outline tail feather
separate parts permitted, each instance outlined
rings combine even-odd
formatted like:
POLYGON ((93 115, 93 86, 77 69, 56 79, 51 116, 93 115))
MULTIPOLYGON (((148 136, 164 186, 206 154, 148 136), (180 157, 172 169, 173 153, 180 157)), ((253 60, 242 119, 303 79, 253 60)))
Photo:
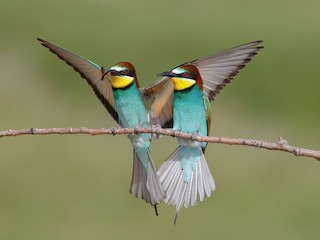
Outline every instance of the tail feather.
MULTIPOLYGON (((203 162, 202 160, 200 163, 200 165, 203 171, 201 175, 203 176, 203 179, 207 179, 209 181, 204 181, 204 187, 206 195, 209 197, 211 196, 212 189, 215 189, 215 184, 209 168, 206 161, 205 162, 205 158, 203 162)), ((205 156, 203 155, 202 155, 203 157, 205 156)))
POLYGON ((150 158, 148 159, 150 159, 147 169, 147 188, 150 194, 152 203, 155 204, 162 202, 165 196, 165 194, 162 186, 160 182, 154 165, 150 158))
MULTIPOLYGON (((202 151, 199 149, 184 147, 178 147, 159 168, 158 171, 159 178, 166 193, 166 196, 164 200, 168 204, 176 206, 176 211, 175 224, 182 205, 187 208, 191 206, 195 206, 199 200, 203 201, 206 197, 210 197, 213 190, 215 190, 215 184, 212 176, 202 151), (187 182, 186 179, 186 175, 184 175, 184 169, 182 169, 181 160, 185 162, 192 161, 196 165, 190 169, 192 169, 187 182), (200 155, 198 158, 194 159, 194 153, 190 153, 190 151, 199 151, 200 155)), ((188 167, 192 165, 189 163, 184 166, 188 167)))
POLYGON ((148 151, 148 160, 146 169, 135 150, 134 152, 134 156, 133 171, 131 185, 130 189, 130 193, 134 195, 135 197, 143 199, 148 203, 154 206, 159 203, 163 201, 165 194, 152 161, 148 151))
MULTIPOLYGON (((159 179, 166 193, 167 192, 173 192, 173 191, 176 186, 174 183, 179 176, 180 169, 180 165, 179 161, 173 161, 173 159, 178 159, 179 149, 178 147, 168 158, 160 167, 158 170, 158 173, 159 179)), ((166 197, 165 202, 168 202, 168 197, 166 197)))
POLYGON ((198 189, 200 201, 203 201, 206 195, 205 187, 204 186, 205 184, 203 180, 203 176, 202 178, 203 174, 202 175, 203 171, 203 164, 199 164, 199 171, 201 175, 198 178, 199 183, 198 185, 198 189))
POLYGON ((171 166, 168 166, 167 172, 162 175, 162 176, 166 176, 166 179, 162 180, 163 179, 159 179, 161 180, 159 181, 163 183, 163 188, 165 189, 171 189, 169 191, 170 191, 174 190, 169 188, 173 188, 176 186, 171 182, 175 182, 175 178, 178 178, 180 170, 180 165, 178 164, 173 164, 176 162, 172 162, 171 166), (169 171, 171 171, 171 175, 170 173, 169 171))
POLYGON ((135 152, 134 152, 133 171, 131 185, 130 189, 130 193, 134 195, 135 197, 143 199, 147 202, 151 202, 150 195, 151 194, 145 194, 144 188, 146 188, 146 184, 144 184, 146 181, 146 174, 142 164, 139 159, 138 160, 135 152))

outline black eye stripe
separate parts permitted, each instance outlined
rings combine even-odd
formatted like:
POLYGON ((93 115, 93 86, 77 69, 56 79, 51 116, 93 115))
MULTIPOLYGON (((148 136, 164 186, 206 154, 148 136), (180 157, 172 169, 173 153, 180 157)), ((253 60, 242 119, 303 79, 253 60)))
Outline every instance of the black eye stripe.
POLYGON ((179 77, 191 79, 196 80, 196 74, 193 74, 188 72, 184 72, 178 75, 179 77))
POLYGON ((134 77, 134 72, 133 70, 129 70, 125 69, 126 70, 118 71, 111 71, 111 74, 114 76, 127 76, 134 77))
POLYGON ((122 71, 121 70, 120 75, 124 75, 132 77, 134 77, 134 71, 126 69, 122 71))

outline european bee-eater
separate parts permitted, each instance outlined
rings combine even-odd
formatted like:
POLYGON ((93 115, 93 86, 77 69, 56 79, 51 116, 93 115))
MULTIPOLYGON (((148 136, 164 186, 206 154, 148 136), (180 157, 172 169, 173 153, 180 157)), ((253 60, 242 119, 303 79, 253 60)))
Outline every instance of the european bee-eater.
MULTIPOLYGON (((160 73, 159 75, 171 79, 174 86, 173 111, 173 130, 177 130, 202 136, 206 136, 210 134, 211 114, 211 109, 210 102, 214 100, 216 95, 246 66, 262 47, 258 45, 263 41, 256 41, 221 52, 217 54, 185 63, 178 66, 167 72, 160 73)), ((207 143, 178 138, 179 146, 160 167, 158 173, 161 182, 166 193, 165 202, 176 207, 175 224, 180 210, 183 205, 187 208, 196 205, 198 200, 203 201, 206 197, 210 197, 215 188, 215 183, 206 162, 204 154, 207 143)))
MULTIPOLYGON (((149 125, 149 118, 142 98, 143 90, 140 93, 137 76, 133 65, 127 62, 121 62, 114 65, 107 71, 102 67, 91 61, 54 44, 44 40, 38 39, 44 47, 46 47, 60 58, 70 65, 84 78, 85 78, 103 104, 111 115, 121 127, 129 128, 146 127, 149 125)), ((128 136, 133 147, 133 156, 134 160, 133 167, 133 175, 130 189, 130 193, 137 197, 142 199, 154 206, 157 215, 156 205, 162 201, 165 195, 154 166, 150 154, 150 146, 151 134, 146 133, 144 134, 137 134, 128 136)), ((160 89, 157 86, 148 88, 149 92, 158 92, 160 89)), ((146 101, 151 106, 151 96, 146 101)), ((161 83, 161 86, 166 86, 166 83, 161 83)))

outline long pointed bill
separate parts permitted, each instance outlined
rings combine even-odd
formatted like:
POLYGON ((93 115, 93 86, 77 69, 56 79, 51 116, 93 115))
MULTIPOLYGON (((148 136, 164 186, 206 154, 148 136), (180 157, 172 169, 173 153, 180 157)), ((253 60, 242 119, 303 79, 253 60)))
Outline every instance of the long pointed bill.
POLYGON ((168 72, 163 72, 158 74, 157 76, 163 76, 171 78, 172 81, 174 85, 174 89, 177 90, 183 90, 189 88, 195 84, 196 82, 195 80, 187 78, 179 77, 177 76, 179 75, 171 71, 168 72))
POLYGON ((104 78, 108 78, 110 81, 109 76, 110 78, 111 74, 110 70, 107 71, 102 74, 101 80, 102 80, 103 82, 104 78))
POLYGON ((174 72, 169 71, 167 72, 163 72, 156 75, 159 76, 163 76, 172 77, 176 77, 176 74, 172 73, 174 72))

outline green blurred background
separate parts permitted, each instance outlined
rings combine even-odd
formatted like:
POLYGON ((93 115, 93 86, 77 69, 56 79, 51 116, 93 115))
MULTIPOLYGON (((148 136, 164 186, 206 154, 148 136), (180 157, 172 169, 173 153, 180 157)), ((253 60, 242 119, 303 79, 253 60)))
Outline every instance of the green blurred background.
MULTIPOLYGON (((197 1, 81 1, 5 0, 0 3, 0 69, 1 77, 0 94, 1 130, 34 127, 111 127, 116 125, 83 79, 69 67, 37 42, 36 37, 43 38, 65 47, 108 68, 117 61, 129 61, 135 64, 140 82, 144 86, 154 81, 156 74, 180 63, 251 41, 263 39, 265 48, 254 60, 214 102, 214 117, 211 135, 254 138, 275 142, 280 135, 288 140, 291 145, 319 150, 320 56, 320 2, 315 0, 295 1, 197 1)), ((173 225, 174 207, 161 204, 159 208, 160 216, 156 217, 152 208, 128 193, 132 170, 131 147, 125 136, 24 136, 0 139, 0 239, 181 239, 282 239, 320 239, 320 163, 310 158, 296 157, 291 154, 246 147, 211 144, 206 151, 207 160, 217 184, 217 188, 212 197, 192 208, 183 209, 177 225, 173 225)), ((152 146, 153 157, 157 166, 173 151, 177 144, 174 138, 163 137, 152 146)))

